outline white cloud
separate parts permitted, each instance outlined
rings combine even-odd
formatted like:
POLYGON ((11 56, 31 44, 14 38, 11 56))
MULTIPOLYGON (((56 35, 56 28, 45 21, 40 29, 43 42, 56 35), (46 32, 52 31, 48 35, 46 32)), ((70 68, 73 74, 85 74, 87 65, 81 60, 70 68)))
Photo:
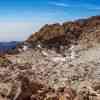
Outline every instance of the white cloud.
POLYGON ((100 7, 89 3, 87 5, 86 3, 80 4, 69 4, 61 2, 49 2, 49 4, 60 7, 69 8, 73 8, 71 7, 76 8, 84 8, 90 10, 100 10, 100 7))
POLYGON ((84 3, 82 4, 78 4, 80 5, 75 4, 77 5, 72 5, 72 7, 84 8, 90 10, 100 10, 100 7, 92 4, 90 3, 86 3, 88 4, 84 3))
POLYGON ((61 7, 69 7, 70 5, 64 3, 58 2, 49 2, 49 4, 61 7))

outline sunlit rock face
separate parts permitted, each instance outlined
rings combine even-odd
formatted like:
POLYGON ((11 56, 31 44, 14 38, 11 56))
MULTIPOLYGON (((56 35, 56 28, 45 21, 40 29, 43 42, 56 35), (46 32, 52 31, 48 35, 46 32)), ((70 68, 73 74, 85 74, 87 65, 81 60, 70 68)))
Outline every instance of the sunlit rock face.
POLYGON ((58 23, 49 25, 47 24, 43 27, 37 32, 31 35, 26 41, 34 45, 35 44, 39 42, 41 42, 41 43, 51 47, 59 47, 59 45, 68 45, 78 43, 83 43, 83 41, 95 41, 95 39, 99 40, 95 42, 99 42, 100 38, 99 36, 100 30, 100 16, 94 16, 86 19, 82 19, 70 22, 66 22, 62 24, 60 24, 58 23), (91 39, 89 38, 90 36, 91 38, 91 39))

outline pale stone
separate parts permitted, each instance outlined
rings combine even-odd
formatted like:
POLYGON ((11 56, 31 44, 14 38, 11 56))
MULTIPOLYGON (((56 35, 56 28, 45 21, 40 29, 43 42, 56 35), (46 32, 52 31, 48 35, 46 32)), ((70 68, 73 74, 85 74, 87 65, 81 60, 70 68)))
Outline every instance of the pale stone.
POLYGON ((0 94, 7 96, 9 96, 12 90, 12 84, 10 83, 0 83, 0 94))

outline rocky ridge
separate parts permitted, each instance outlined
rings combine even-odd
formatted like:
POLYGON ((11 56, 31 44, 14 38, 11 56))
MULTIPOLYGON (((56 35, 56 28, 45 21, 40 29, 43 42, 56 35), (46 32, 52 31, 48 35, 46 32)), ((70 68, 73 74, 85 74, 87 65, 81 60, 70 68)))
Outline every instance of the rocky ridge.
MULTIPOLYGON (((37 45, 35 44, 38 43, 44 44, 44 46, 58 47, 62 45, 69 45, 75 43, 73 44, 78 43, 80 43, 80 39, 82 43, 82 41, 87 41, 87 37, 89 42, 90 41, 89 38, 91 35, 91 38, 98 40, 99 40, 99 39, 98 35, 99 37, 100 27, 100 16, 94 16, 86 19, 82 19, 70 22, 66 22, 62 24, 60 24, 58 23, 49 25, 47 24, 43 27, 37 32, 32 34, 26 41, 33 44, 33 45, 37 45)), ((92 41, 94 42, 93 39, 92 41)))

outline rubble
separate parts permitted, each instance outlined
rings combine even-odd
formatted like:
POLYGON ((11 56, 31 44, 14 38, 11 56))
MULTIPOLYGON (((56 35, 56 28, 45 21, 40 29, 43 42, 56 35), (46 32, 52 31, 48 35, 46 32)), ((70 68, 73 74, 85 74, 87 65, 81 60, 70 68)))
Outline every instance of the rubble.
MULTIPOLYGON (((99 72, 100 74, 99 69, 100 64, 99 61, 99 55, 100 48, 99 50, 100 45, 90 48, 83 48, 83 47, 79 45, 80 46, 77 45, 70 49, 66 49, 65 52, 66 56, 61 55, 63 54, 58 53, 54 50, 50 50, 46 48, 36 49, 31 49, 22 53, 16 55, 14 56, 13 54, 13 59, 21 59, 19 60, 24 59, 24 64, 22 61, 18 62, 15 62, 17 63, 12 65, 12 64, 7 67, 9 67, 4 73, 3 77, 7 78, 6 81, 10 77, 12 77, 10 79, 14 78, 16 81, 16 77, 20 74, 27 76, 30 81, 36 81, 37 83, 41 83, 45 85, 43 90, 39 90, 39 93, 33 94, 32 92, 28 92, 32 95, 31 98, 32 100, 36 99, 37 100, 44 100, 44 98, 48 100, 48 99, 53 98, 50 100, 57 100, 62 99, 67 100, 82 100, 83 97, 83 100, 94 100, 98 99, 100 94, 99 89, 99 78, 100 80, 99 72), (59 93, 59 88, 62 87, 67 88, 68 86, 74 90, 75 90, 76 94, 76 96, 72 99, 68 95, 67 99, 65 99, 67 94, 65 93, 59 93), (71 57, 71 53, 74 48, 75 50, 76 55, 75 59, 72 59, 71 57), (50 91, 46 86, 51 87, 56 92, 45 92, 46 90, 50 91), (9 76, 9 77, 5 76, 4 75, 6 75, 6 72, 9 76), (84 96, 83 94, 84 91, 84 96), (92 54, 93 52, 93 56, 92 54), (91 58, 90 56, 91 54, 91 58), (98 78, 97 76, 98 74, 98 78), (98 86, 98 90, 97 88, 98 86), (89 95, 88 93, 89 91, 89 95)), ((12 61, 12 57, 8 57, 10 61, 12 61)), ((36 84, 33 85, 36 87, 36 84)), ((31 91, 33 90, 28 90, 31 91)))

